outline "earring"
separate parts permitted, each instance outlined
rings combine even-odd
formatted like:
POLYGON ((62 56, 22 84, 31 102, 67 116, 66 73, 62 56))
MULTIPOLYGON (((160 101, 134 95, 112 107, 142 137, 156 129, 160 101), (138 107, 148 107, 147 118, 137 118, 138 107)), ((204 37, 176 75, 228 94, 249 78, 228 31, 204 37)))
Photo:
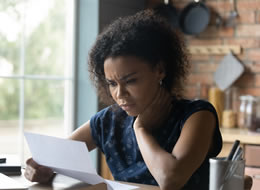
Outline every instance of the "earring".
POLYGON ((159 82, 159 85, 162 86, 163 84, 162 78, 159 82))

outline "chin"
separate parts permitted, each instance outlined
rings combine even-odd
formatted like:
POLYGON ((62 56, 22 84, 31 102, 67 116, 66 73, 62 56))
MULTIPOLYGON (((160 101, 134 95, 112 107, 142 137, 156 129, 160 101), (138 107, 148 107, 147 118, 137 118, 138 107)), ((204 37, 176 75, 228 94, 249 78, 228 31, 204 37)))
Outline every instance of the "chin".
POLYGON ((138 113, 131 111, 125 111, 128 115, 134 117, 138 116, 139 113, 138 113))

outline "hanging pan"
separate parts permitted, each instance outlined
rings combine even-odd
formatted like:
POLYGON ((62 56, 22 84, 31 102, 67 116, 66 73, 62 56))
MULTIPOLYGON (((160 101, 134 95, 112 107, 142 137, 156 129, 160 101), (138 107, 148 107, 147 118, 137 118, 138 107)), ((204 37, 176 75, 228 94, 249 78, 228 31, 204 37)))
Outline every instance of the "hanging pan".
POLYGON ((208 26, 210 19, 210 11, 208 7, 206 6, 204 2, 198 0, 194 0, 194 1, 190 3, 184 8, 180 14, 179 23, 180 29, 181 29, 183 33, 190 35, 195 35, 200 33, 208 26))
POLYGON ((170 23, 173 28, 178 28, 179 22, 179 13, 177 9, 172 5, 169 2, 169 0, 164 0, 164 2, 165 3, 161 4, 154 9, 156 13, 163 17, 170 23))

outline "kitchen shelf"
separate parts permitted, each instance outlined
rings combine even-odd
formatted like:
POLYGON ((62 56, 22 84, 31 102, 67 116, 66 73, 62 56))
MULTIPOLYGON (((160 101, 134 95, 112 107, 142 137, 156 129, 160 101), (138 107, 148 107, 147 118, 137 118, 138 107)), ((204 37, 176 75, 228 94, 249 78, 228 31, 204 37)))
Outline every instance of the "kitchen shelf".
POLYGON ((242 50, 240 45, 207 45, 203 45, 199 46, 190 46, 188 47, 188 51, 192 54, 196 54, 213 55, 225 55, 229 53, 233 53, 233 54, 237 55, 242 53, 242 50))
POLYGON ((230 128, 220 128, 223 140, 223 142, 228 143, 233 143, 236 139, 240 140, 241 143, 245 144, 249 144, 260 145, 260 133, 252 132, 247 129, 230 128))

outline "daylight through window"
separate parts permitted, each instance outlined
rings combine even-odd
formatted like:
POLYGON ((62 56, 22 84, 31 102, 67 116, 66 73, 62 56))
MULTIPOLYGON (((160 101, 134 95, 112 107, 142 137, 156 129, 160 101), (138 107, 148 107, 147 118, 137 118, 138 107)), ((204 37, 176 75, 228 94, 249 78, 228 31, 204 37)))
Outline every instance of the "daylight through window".
POLYGON ((42 0, 1 0, 0 5, 0 107, 0 154, 19 154, 23 161, 29 156, 28 148, 23 136, 23 131, 33 132, 55 136, 63 137, 72 131, 73 116, 74 68, 74 11, 74 1, 68 0, 54 0, 50 1, 42 0))

